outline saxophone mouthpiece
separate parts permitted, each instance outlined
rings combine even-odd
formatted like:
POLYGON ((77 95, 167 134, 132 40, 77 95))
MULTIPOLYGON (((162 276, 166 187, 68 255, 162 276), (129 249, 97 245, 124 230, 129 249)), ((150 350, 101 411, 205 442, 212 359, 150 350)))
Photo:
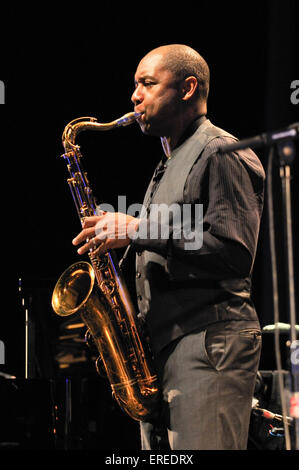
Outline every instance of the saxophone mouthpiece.
POLYGON ((143 113, 131 112, 129 112, 117 120, 117 125, 120 126, 126 126, 131 124, 137 120, 143 113))

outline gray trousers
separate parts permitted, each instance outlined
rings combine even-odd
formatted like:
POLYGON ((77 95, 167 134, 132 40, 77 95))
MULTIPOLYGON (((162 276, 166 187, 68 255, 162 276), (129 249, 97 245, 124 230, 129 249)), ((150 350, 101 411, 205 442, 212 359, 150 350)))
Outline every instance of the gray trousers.
POLYGON ((258 322, 235 321, 226 321, 211 325, 204 330, 192 332, 168 347, 157 359, 157 368, 162 390, 162 400, 160 418, 154 423, 140 423, 142 450, 246 450, 253 395, 260 356, 261 344, 261 334, 258 322))

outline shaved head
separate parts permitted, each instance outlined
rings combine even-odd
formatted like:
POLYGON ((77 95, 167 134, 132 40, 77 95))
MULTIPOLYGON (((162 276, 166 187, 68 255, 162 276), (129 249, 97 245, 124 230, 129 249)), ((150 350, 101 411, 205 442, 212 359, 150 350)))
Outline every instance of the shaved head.
POLYGON ((134 78, 135 88, 131 98, 135 112, 143 113, 138 122, 144 134, 156 136, 166 136, 171 147, 174 148, 180 137, 191 123, 199 117, 207 114, 207 100, 209 89, 209 69, 206 62, 197 51, 188 46, 180 44, 171 44, 157 47, 146 54, 139 63, 134 78))
POLYGON ((210 74, 208 65, 201 55, 195 50, 187 45, 179 44, 171 44, 158 47, 149 52, 145 57, 146 58, 152 55, 161 55, 161 62, 165 69, 170 71, 178 81, 183 80, 189 76, 193 76, 196 77, 198 84, 198 88, 197 93, 199 97, 205 101, 207 100, 209 91, 209 84, 210 74))

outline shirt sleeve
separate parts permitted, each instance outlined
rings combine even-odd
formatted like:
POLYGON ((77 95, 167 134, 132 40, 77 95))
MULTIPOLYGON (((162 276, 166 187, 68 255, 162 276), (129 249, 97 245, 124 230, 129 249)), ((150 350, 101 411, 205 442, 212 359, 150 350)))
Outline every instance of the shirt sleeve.
MULTIPOLYGON (((216 150, 219 145, 219 139, 214 139, 218 141, 210 143, 209 151, 213 150, 208 158, 204 170, 198 171, 196 163, 187 180, 185 187, 185 200, 194 207, 191 231, 187 232, 182 228, 178 235, 177 227, 172 226, 167 239, 160 237, 153 240, 137 236, 133 243, 137 249, 145 249, 154 251, 161 254, 167 258, 168 269, 171 277, 178 279, 190 278, 218 280, 245 277, 250 274, 255 256, 263 201, 263 185, 264 177, 262 167, 256 155, 249 150, 223 154, 216 150), (202 204, 202 220, 196 220, 196 204, 202 204), (193 250, 192 243, 197 240, 193 250)), ((140 232, 148 230, 151 223, 149 218, 141 221, 140 232)), ((160 227, 161 234, 164 227, 160 227)))

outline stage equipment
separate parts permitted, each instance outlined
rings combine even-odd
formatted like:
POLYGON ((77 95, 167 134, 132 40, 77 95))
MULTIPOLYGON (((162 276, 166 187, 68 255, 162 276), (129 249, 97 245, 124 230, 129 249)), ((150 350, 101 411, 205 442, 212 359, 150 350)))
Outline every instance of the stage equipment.
MULTIPOLYGON (((112 393, 121 408, 132 418, 139 421, 148 420, 156 410, 159 393, 157 378, 153 368, 151 354, 147 343, 142 340, 137 317, 114 252, 112 250, 99 256, 96 247, 88 252, 91 264, 84 261, 77 262, 69 267, 61 276, 57 282, 52 295, 52 306, 57 315, 64 316, 74 315, 79 312, 99 353, 96 365, 99 372, 99 361, 101 361, 112 389, 112 393)), ((117 127, 130 125, 140 117, 141 113, 130 112, 110 123, 98 123, 96 119, 91 117, 84 117, 71 121, 64 129, 62 141, 66 153, 61 156, 67 161, 68 172, 70 176, 67 180, 81 223, 89 216, 97 215, 97 205, 88 181, 87 174, 83 170, 81 163, 82 156, 79 146, 75 144, 76 137, 81 132, 87 130, 108 131, 117 127)))
POLYGON ((296 320, 296 312, 294 270, 293 238, 292 217, 291 192, 292 166, 295 160, 296 152, 294 141, 299 138, 299 121, 283 129, 258 135, 229 145, 220 146, 220 152, 234 151, 250 147, 253 148, 270 147, 268 159, 267 178, 269 221, 269 231, 272 271, 274 320, 275 328, 275 353, 279 378, 282 407, 282 412, 286 442, 286 449, 291 451, 291 438, 286 417, 287 411, 287 405, 283 388, 283 380, 281 370, 281 360, 279 346, 279 327, 280 323, 279 312, 278 280, 275 241, 274 213, 272 179, 272 167, 275 154, 277 154, 279 160, 282 195, 283 215, 282 226, 284 230, 284 247, 286 271, 285 285, 288 289, 288 303, 287 307, 290 325, 290 347, 289 362, 292 379, 291 390, 291 396, 289 401, 291 418, 294 418, 295 449, 299 450, 299 339, 297 341, 296 320))
POLYGON ((127 449, 138 450, 139 442, 139 423, 123 413, 115 401, 111 399, 109 381, 100 380, 95 373, 94 378, 62 376, 58 379, 32 378, 14 378, 9 375, 0 373, 0 388, 1 392, 0 409, 0 451, 28 451, 32 452, 73 451, 88 450, 97 452, 115 448, 120 452, 127 449))
POLYGON ((241 140, 237 142, 230 144, 221 146, 220 151, 224 153, 246 148, 252 148, 252 149, 270 146, 279 143, 283 143, 291 141, 299 138, 299 122, 297 122, 292 124, 285 128, 271 132, 263 133, 259 135, 241 140))
MULTIPOLYGON (((252 411, 250 421, 248 445, 247 448, 250 450, 286 450, 286 436, 284 422, 285 421, 289 432, 294 437, 294 418, 288 415, 282 417, 282 406, 279 381, 281 374, 283 379, 283 386, 287 394, 289 394, 289 390, 291 378, 291 374, 286 370, 279 371, 275 370, 259 370, 257 374, 256 383, 254 393, 254 397, 252 401, 252 411)), ((291 446, 295 445, 294 439, 291 446)))

